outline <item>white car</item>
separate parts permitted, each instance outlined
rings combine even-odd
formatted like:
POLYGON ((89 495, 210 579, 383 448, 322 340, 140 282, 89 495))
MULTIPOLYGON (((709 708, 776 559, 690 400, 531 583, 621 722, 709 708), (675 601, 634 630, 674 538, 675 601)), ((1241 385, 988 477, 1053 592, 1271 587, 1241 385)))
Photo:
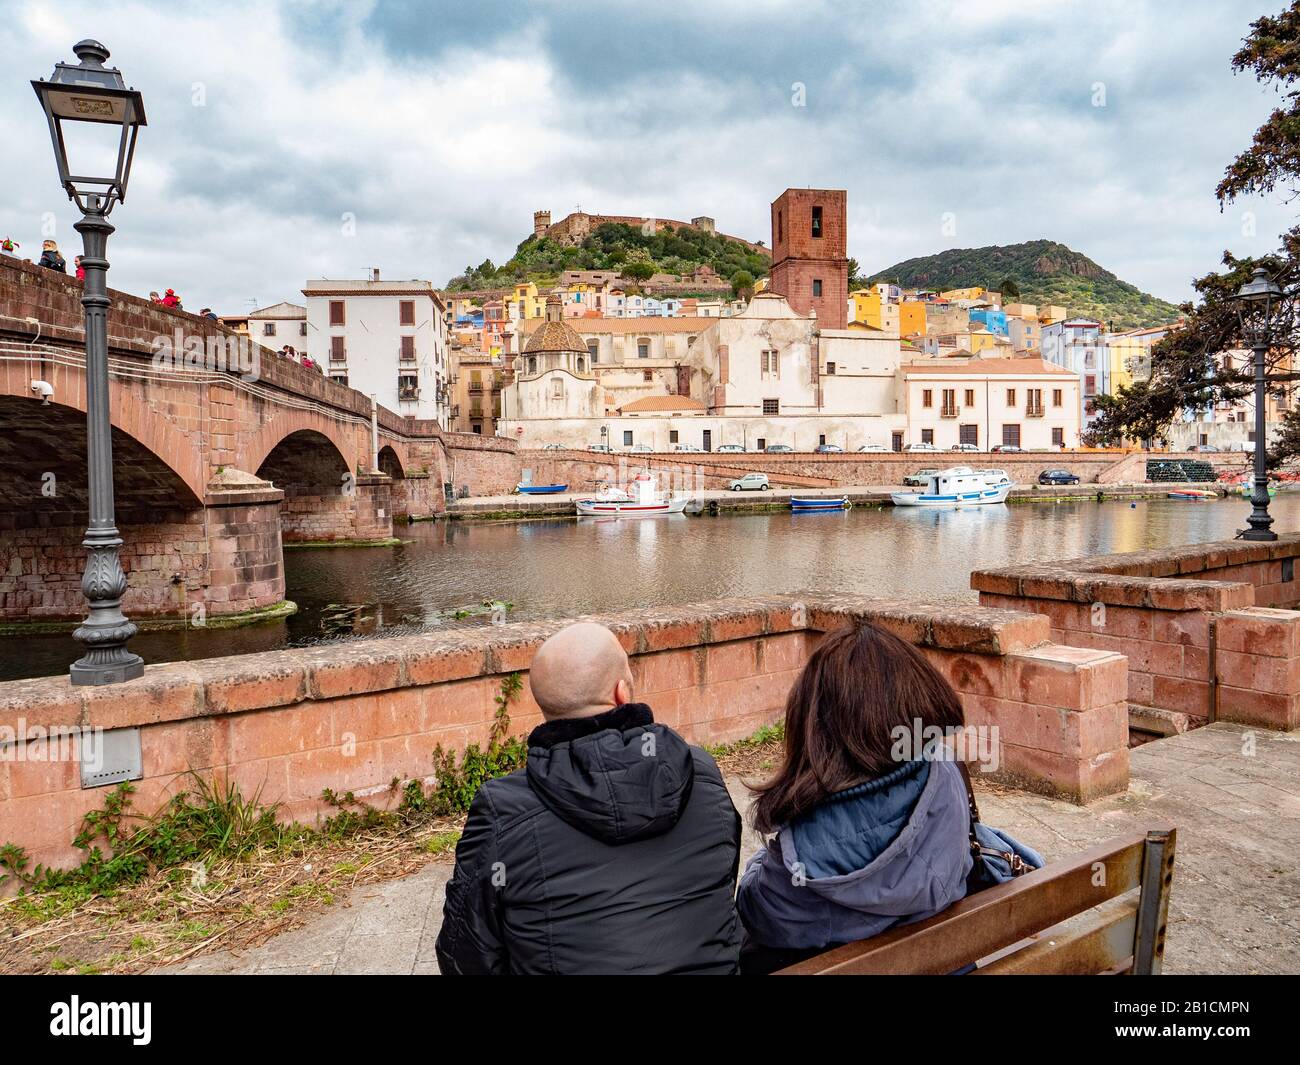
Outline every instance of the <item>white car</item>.
POLYGON ((567 450, 567 446, 559 443, 547 443, 542 446, 542 450, 550 451, 567 450))
POLYGON ((869 444, 858 447, 857 453, 890 453, 890 449, 881 444, 869 444))
POLYGON ((653 453, 654 449, 645 444, 637 444, 628 447, 625 449, 627 453, 653 453))
POLYGON ((689 444, 674 444, 672 450, 676 452, 695 453, 702 453, 702 448, 689 444))
POLYGON ((925 443, 917 443, 904 446, 903 452, 936 452, 937 448, 933 444, 925 443))
POLYGON ((746 449, 743 445, 735 444, 721 444, 714 450, 718 453, 745 453, 746 449))
POLYGON ((770 489, 770 485, 766 475, 756 472, 751 472, 741 477, 730 481, 729 486, 730 491, 755 490, 765 491, 770 489))

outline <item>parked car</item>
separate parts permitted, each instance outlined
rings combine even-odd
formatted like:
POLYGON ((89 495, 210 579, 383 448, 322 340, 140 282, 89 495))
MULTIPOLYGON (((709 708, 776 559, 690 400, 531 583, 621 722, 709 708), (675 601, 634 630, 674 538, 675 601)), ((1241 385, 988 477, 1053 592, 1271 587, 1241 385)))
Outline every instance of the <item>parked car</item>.
POLYGON ((612 453, 612 448, 606 444, 592 444, 587 447, 588 452, 612 453))
POLYGON ((540 449, 548 451, 567 450, 567 446, 559 443, 547 443, 540 449))
POLYGON ((1080 483, 1080 478, 1064 469, 1047 469, 1039 473, 1038 483, 1044 485, 1074 485, 1080 483))
POLYGON ((765 491, 770 489, 770 484, 766 475, 756 472, 752 472, 729 482, 729 489, 733 491, 752 490, 760 490, 765 491))
POLYGON ((815 452, 824 454, 835 453, 842 453, 843 449, 837 445, 829 444, 822 444, 815 447, 815 452))
POLYGON ((689 444, 674 444, 672 450, 676 452, 695 453, 702 453, 702 448, 689 444))
POLYGON ((861 446, 857 449, 858 453, 890 453, 890 449, 881 444, 869 444, 861 446))
POLYGON ((1220 453, 1221 449, 1216 446, 1207 444, 1193 444, 1186 449, 1190 452, 1213 453, 1220 453))
POLYGON ((654 449, 648 445, 644 444, 635 444, 626 448, 626 453, 653 453, 654 449))
POLYGON ((718 453, 745 453, 746 449, 743 445, 735 444, 721 444, 714 450, 718 453))
POLYGON ((967 443, 958 443, 951 446, 950 451, 959 452, 978 452, 982 449, 978 445, 967 443))
POLYGON ((766 446, 765 451, 768 453, 793 453, 795 449, 792 446, 784 444, 772 444, 766 446))
POLYGON ((907 444, 902 450, 905 452, 936 452, 937 448, 933 444, 927 443, 907 444))
POLYGON ((1015 445, 996 445, 990 449, 992 452, 1007 453, 1020 453, 1024 450, 1020 447, 1015 445))
POLYGON ((904 485, 924 487, 928 485, 931 477, 941 471, 934 468, 928 468, 919 470, 904 476, 903 481, 904 485))

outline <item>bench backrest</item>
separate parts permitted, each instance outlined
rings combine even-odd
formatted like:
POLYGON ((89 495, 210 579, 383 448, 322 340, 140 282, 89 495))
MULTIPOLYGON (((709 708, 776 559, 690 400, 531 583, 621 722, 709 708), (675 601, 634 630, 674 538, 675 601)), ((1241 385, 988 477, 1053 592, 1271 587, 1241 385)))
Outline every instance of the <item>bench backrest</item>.
POLYGON ((1176 836, 1173 828, 1161 828, 1117 838, 1061 861, 961 900, 941 913, 917 923, 896 927, 870 939, 844 945, 780 971, 779 975, 885 974, 947 974, 978 962, 977 975, 1043 973, 1101 974, 1106 973, 1159 974, 1162 965, 1176 836))

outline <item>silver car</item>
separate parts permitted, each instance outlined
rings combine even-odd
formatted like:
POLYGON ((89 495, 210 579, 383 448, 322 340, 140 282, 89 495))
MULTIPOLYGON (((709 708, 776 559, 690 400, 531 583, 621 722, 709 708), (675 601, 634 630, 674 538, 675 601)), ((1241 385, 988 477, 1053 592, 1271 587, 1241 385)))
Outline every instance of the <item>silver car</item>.
POLYGON ((755 490, 766 491, 770 489, 768 477, 762 473, 752 472, 729 482, 730 491, 755 490))

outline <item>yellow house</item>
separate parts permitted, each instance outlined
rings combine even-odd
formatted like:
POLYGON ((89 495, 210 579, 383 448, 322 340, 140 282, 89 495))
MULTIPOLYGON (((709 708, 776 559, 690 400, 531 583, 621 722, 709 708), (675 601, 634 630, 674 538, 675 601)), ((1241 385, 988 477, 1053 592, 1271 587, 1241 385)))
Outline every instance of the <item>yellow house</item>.
POLYGON ((940 293, 941 298, 949 300, 976 300, 985 295, 987 289, 981 286, 968 287, 945 291, 940 293))
POLYGON ((900 336, 907 336, 915 334, 925 335, 926 331, 926 304, 918 300, 904 300, 899 307, 899 330, 900 336))
POLYGON ((886 332, 895 333, 899 331, 901 321, 899 304, 888 297, 890 285, 876 284, 869 287, 856 290, 850 294, 850 320, 868 325, 886 332))
POLYGON ((975 353, 991 349, 998 343, 998 336, 986 330, 978 329, 972 329, 961 333, 957 333, 955 337, 958 346, 975 353))
POLYGON ((536 284, 532 282, 516 284, 513 295, 507 299, 506 317, 521 320, 528 318, 543 318, 545 314, 545 297, 539 296, 536 284))
POLYGON ((1069 317, 1067 308, 1059 305, 1048 305, 1039 308, 1039 319, 1041 324, 1046 325, 1061 321, 1069 317))

